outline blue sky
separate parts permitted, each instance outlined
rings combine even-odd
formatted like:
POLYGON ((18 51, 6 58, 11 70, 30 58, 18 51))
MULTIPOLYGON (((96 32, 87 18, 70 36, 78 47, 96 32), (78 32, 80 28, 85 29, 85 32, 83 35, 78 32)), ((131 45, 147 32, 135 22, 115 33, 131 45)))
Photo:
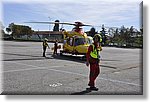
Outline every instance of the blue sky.
MULTIPOLYGON (((140 15, 139 4, 140 4, 142 0, 3 0, 2 3, 2 7, 3 15, 2 17, 4 26, 6 27, 11 23, 13 22, 17 24, 21 24, 30 26, 34 30, 49 30, 49 25, 41 24, 26 24, 22 22, 33 21, 54 21, 57 19, 61 21, 59 22, 68 22, 72 23, 76 21, 80 21, 84 23, 93 25, 98 26, 102 26, 100 25, 105 24, 105 26, 116 27, 121 27, 123 24, 125 27, 129 27, 133 26, 138 29, 139 29, 140 25, 140 15)), ((71 30, 72 26, 67 26, 63 25, 67 30, 71 30)), ((90 29, 90 27, 84 27, 85 31, 90 29)), ((51 31, 54 25, 50 25, 51 31)), ((96 28, 96 30, 100 31, 100 28, 96 28)))

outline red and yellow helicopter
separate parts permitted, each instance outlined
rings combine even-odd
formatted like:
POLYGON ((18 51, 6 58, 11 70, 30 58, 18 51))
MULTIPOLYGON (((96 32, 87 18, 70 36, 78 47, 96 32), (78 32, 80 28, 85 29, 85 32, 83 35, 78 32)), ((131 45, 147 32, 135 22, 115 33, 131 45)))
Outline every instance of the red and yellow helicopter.
POLYGON ((83 30, 82 26, 92 26, 90 25, 86 25, 80 22, 76 22, 72 25, 76 26, 71 30, 73 31, 68 32, 70 31, 63 31, 64 37, 63 50, 60 50, 60 54, 67 53, 78 55, 85 55, 87 51, 89 46, 90 46, 91 43, 92 45, 93 39, 93 38, 89 36, 87 36, 87 35, 83 30))
POLYGON ((64 36, 63 43, 63 47, 61 51, 60 49, 60 55, 62 55, 64 53, 68 53, 74 55, 85 55, 88 50, 88 48, 93 42, 93 38, 89 36, 87 36, 87 35, 83 30, 82 26, 91 26, 93 25, 88 25, 81 23, 83 22, 67 23, 60 23, 59 21, 55 22, 57 21, 53 22, 25 22, 28 23, 35 23, 50 24, 55 24, 54 28, 57 26, 55 25, 63 24, 67 25, 71 25, 76 26, 71 30, 73 31, 70 31, 62 30, 64 36))

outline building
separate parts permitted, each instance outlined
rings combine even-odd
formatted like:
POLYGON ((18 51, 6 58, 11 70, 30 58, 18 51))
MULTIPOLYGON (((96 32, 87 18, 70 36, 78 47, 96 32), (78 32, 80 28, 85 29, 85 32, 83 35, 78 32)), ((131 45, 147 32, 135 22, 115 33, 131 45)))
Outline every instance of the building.
POLYGON ((50 41, 53 42, 57 40, 57 41, 62 42, 63 42, 63 33, 60 31, 33 31, 33 33, 28 35, 21 35, 21 33, 19 37, 15 37, 15 39, 30 40, 39 41, 43 41, 43 39, 47 38, 49 42, 50 41))
POLYGON ((62 42, 63 38, 63 33, 59 31, 34 31, 32 35, 32 39, 34 40, 38 39, 43 40, 45 38, 49 39, 48 40, 48 41, 52 41, 52 42, 56 40, 59 40, 57 41, 62 42))

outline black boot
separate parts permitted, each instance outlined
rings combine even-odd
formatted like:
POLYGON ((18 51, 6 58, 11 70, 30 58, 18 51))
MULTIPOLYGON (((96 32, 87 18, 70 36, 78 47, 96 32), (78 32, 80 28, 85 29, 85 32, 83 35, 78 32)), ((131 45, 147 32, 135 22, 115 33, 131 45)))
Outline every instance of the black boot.
POLYGON ((92 86, 91 88, 90 86, 90 90, 98 91, 100 89, 97 88, 92 86))

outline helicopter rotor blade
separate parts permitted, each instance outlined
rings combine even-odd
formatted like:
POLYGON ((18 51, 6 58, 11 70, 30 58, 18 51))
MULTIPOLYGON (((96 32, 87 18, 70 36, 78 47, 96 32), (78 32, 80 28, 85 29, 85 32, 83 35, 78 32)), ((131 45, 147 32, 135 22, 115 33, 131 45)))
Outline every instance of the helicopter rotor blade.
POLYGON ((32 21, 30 22, 23 22, 26 23, 35 23, 48 24, 62 24, 71 25, 75 25, 72 23, 67 23, 55 22, 47 22, 43 21, 41 22, 32 21))
POLYGON ((93 26, 91 25, 84 24, 82 23, 80 24, 76 23, 72 23, 60 22, 43 22, 45 21, 41 22, 32 21, 30 22, 23 22, 26 23, 34 23, 47 24, 63 24, 68 25, 81 26, 93 26))
MULTIPOLYGON (((84 24, 81 22, 70 23, 64 22, 54 22, 42 21, 40 22, 33 21, 29 22, 23 22, 26 23, 32 23, 45 24, 58 24, 71 25, 81 27, 79 26, 84 26, 97 27, 101 27, 102 29, 103 26, 95 25, 97 26, 92 25, 84 24)), ((118 27, 104 26, 105 27, 103 28, 108 28, 109 29, 110 28, 117 29, 118 27)))

